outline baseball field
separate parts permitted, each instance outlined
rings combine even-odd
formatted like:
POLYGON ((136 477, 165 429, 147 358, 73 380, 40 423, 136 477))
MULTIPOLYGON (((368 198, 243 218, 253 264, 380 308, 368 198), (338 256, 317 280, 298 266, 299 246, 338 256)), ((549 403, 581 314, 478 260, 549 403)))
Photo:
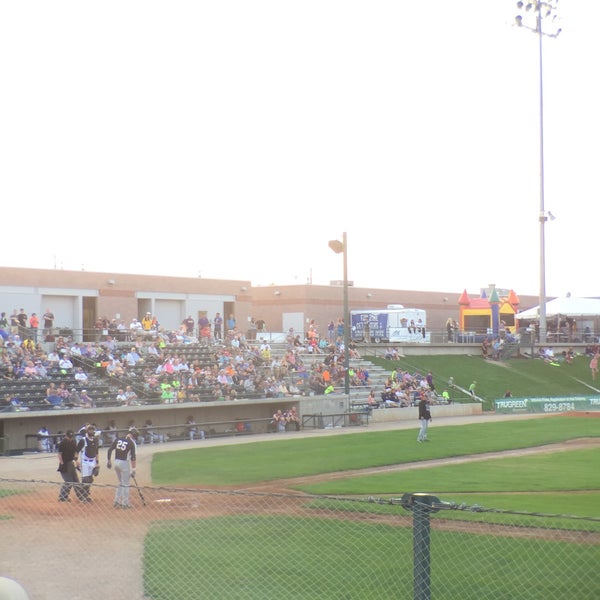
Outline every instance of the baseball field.
POLYGON ((94 485, 92 506, 56 506, 57 474, 52 472, 53 457, 35 455, 3 459, 0 507, 3 531, 2 573, 22 581, 33 598, 59 598, 65 590, 59 564, 77 554, 80 542, 88 545, 98 565, 89 576, 95 583, 83 593, 74 588, 72 598, 104 598, 109 594, 131 598, 413 598, 413 542, 412 515, 399 501, 405 493, 428 492, 450 506, 431 515, 431 593, 438 598, 569 598, 576 584, 578 598, 597 598, 600 580, 595 567, 600 561, 600 478, 598 471, 600 420, 593 412, 569 416, 486 415, 469 419, 436 420, 434 411, 428 443, 417 444, 415 423, 302 434, 265 435, 254 439, 174 443, 140 447, 139 491, 132 489, 133 511, 114 511, 110 503, 114 489, 112 474, 104 469, 94 485), (28 560, 37 568, 24 568, 28 560))

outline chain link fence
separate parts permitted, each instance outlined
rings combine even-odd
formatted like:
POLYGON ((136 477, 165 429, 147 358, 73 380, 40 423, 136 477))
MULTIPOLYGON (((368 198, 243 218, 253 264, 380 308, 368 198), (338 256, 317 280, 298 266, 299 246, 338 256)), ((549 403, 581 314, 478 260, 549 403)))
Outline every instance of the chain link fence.
POLYGON ((147 487, 130 489, 132 509, 113 508, 114 486, 93 484, 90 503, 80 503, 73 492, 69 502, 58 502, 59 482, 0 479, 0 575, 16 579, 25 587, 31 600, 128 598, 136 600, 235 599, 430 599, 590 600, 600 598, 600 519, 563 515, 521 513, 463 505, 428 495, 408 494, 393 498, 345 498, 287 493, 147 487))

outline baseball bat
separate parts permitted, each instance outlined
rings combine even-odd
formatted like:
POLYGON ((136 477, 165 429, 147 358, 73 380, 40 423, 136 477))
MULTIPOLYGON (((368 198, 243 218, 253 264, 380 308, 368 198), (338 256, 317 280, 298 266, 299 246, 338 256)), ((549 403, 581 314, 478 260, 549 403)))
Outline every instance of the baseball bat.
POLYGON ((142 492, 138 484, 135 476, 132 476, 135 486, 139 494, 141 501, 144 506, 146 506, 146 502, 142 492))

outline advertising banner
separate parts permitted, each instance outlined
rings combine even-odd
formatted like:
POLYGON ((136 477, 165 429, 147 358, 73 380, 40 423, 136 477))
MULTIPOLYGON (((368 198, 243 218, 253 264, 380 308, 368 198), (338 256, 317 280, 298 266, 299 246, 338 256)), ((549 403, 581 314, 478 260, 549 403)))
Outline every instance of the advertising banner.
POLYGON ((505 413, 557 413, 577 411, 581 411, 600 410, 600 396, 578 397, 547 397, 525 398, 503 398, 495 401, 495 408, 496 412, 505 413))

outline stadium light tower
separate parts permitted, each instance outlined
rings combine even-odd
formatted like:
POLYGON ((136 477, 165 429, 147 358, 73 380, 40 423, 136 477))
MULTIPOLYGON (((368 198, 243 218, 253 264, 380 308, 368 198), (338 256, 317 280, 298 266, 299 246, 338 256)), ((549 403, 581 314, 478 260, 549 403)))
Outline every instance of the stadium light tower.
POLYGON ((329 241, 328 246, 337 254, 343 253, 343 311, 344 333, 343 339, 344 341, 344 392, 349 398, 350 390, 349 359, 350 323, 348 305, 348 283, 347 260, 347 233, 343 232, 342 241, 336 240, 329 241))
POLYGON ((547 336, 546 303, 545 232, 545 225, 548 219, 545 207, 544 150, 544 113, 543 90, 543 36, 555 38, 560 34, 561 29, 555 26, 556 16, 556 11, 558 0, 551 0, 543 1, 538 0, 530 2, 517 1, 517 7, 520 12, 515 18, 516 25, 527 29, 538 35, 539 79, 539 195, 539 215, 540 271, 539 276, 540 280, 539 297, 539 344, 545 344, 547 336), (543 23, 549 23, 549 30, 543 30, 543 23))

